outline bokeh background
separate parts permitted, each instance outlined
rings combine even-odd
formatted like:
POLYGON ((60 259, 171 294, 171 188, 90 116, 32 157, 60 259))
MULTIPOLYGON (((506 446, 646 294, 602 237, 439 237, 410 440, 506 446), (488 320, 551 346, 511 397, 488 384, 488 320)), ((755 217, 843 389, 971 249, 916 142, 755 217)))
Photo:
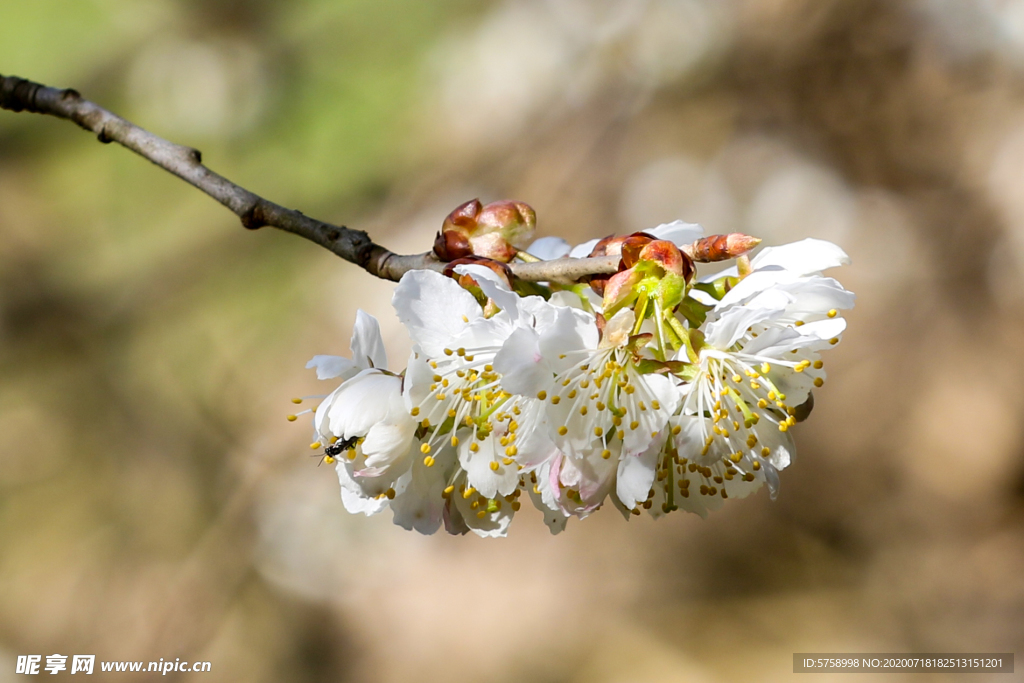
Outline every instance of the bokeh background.
MULTIPOLYGON (((710 516, 625 521, 610 508, 552 538, 536 512, 523 508, 506 540, 416 536, 380 518, 349 517, 342 508, 334 472, 309 456, 309 425, 285 421, 293 396, 326 392, 303 363, 316 353, 345 353, 357 307, 381 317, 392 359, 403 360, 409 345, 390 312, 390 283, 377 281, 310 243, 268 228, 248 233, 218 204, 123 149, 99 144, 66 121, 0 111, 0 681, 12 679, 17 654, 94 653, 100 660, 209 659, 204 681, 501 681, 580 682, 789 680, 797 651, 1020 652, 1024 636, 1024 8, 1022 0, 430 0, 38 0, 4 3, 0 25, 0 72, 72 88, 162 136, 202 149, 211 168, 280 203, 363 230, 398 252, 425 251, 446 212, 465 199, 521 198, 538 210, 540 233, 579 241, 683 218, 714 232, 745 231, 776 244, 811 236, 839 242, 855 262, 836 274, 859 298, 812 418, 795 431, 800 454, 773 503, 764 491, 710 516)), ((884 680, 954 680, 955 676, 919 675, 884 680)))

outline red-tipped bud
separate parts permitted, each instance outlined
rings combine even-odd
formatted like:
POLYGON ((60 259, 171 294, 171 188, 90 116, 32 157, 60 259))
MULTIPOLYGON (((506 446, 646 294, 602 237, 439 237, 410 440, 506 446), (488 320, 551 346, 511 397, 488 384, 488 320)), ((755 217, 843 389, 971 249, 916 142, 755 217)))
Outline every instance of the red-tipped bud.
POLYGON ((627 268, 631 268, 638 262, 640 253, 647 245, 655 240, 655 238, 644 233, 634 233, 626 238, 622 243, 621 252, 622 264, 627 268))
POLYGON ((727 235, 715 235, 702 238, 696 241, 686 250, 695 262, 714 262, 732 259, 747 253, 761 242, 761 239, 740 233, 732 233, 727 235))
POLYGON ((434 252, 442 261, 450 261, 472 255, 472 249, 468 238, 460 232, 452 230, 445 230, 437 233, 434 244, 434 252))
POLYGON ((454 260, 445 266, 443 274, 454 279, 464 288, 480 286, 472 276, 455 272, 455 267, 464 264, 483 266, 490 269, 502 278, 511 290, 514 276, 510 267, 504 263, 477 256, 469 256, 454 260))
POLYGON ((459 206, 447 216, 435 243, 435 252, 441 259, 446 260, 474 255, 504 262, 512 261, 519 249, 525 248, 532 238, 536 225, 536 215, 533 209, 523 202, 504 200, 485 205, 475 199, 459 206))
MULTIPOLYGON (((639 251, 638 260, 648 261, 657 263, 667 272, 680 276, 687 282, 691 281, 695 273, 693 261, 672 242, 664 240, 655 240, 649 242, 639 251)), ((623 258, 625 262, 625 251, 623 258)))

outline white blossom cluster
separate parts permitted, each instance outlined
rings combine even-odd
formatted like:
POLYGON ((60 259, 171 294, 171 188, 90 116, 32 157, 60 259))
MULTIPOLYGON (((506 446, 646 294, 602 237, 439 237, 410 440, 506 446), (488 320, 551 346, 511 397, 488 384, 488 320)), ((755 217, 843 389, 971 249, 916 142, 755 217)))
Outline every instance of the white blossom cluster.
MULTIPOLYGON (((774 499, 781 470, 794 460, 791 427, 809 411, 812 390, 825 382, 821 352, 838 342, 846 324, 840 312, 853 306, 854 296, 822 271, 850 262, 846 254, 832 243, 811 239, 763 250, 745 264, 672 289, 654 263, 621 286, 613 305, 585 285, 536 288, 543 294, 520 295, 491 270, 470 264, 455 270, 475 280, 468 289, 457 280, 425 269, 404 274, 394 293, 393 306, 415 345, 404 372, 390 369, 376 319, 359 310, 351 343, 351 358, 318 355, 308 363, 321 379, 341 382, 314 410, 315 443, 336 466, 344 505, 350 513, 376 514, 390 506, 396 524, 429 535, 444 525, 448 532, 502 537, 526 496, 541 512, 553 533, 562 530, 570 517, 584 518, 608 501, 628 518, 645 510, 655 518, 680 508, 704 516, 730 498, 743 498, 766 484, 774 499)), ((701 237, 701 227, 676 221, 645 233, 681 247, 701 237)), ((593 242, 573 249, 557 238, 544 238, 528 250, 541 258, 589 254, 593 242)))

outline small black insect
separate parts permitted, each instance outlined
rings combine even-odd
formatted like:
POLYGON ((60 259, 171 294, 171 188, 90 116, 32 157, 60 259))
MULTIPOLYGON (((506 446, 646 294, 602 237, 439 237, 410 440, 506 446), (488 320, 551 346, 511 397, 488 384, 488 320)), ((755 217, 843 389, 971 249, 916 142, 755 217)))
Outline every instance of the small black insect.
POLYGON ((342 440, 326 446, 322 455, 321 462, 327 461, 329 464, 343 452, 352 448, 359 442, 359 437, 350 437, 350 438, 342 440))

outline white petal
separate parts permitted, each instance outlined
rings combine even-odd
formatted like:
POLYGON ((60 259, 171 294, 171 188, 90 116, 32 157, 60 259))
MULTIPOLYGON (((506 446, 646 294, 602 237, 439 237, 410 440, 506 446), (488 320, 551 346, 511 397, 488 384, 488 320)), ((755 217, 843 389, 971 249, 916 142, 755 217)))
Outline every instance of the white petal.
POLYGON ((596 238, 580 244, 572 248, 569 254, 569 258, 587 258, 589 255, 600 240, 596 238))
POLYGON ((361 368, 354 362, 344 357, 329 355, 316 355, 304 366, 308 369, 316 368, 318 380, 324 380, 340 377, 347 379, 357 374, 361 368))
POLYGON ((518 316, 518 302, 520 297, 509 289, 505 281, 489 268, 483 266, 471 264, 460 264, 453 269, 459 274, 469 275, 475 279, 484 293, 496 303, 498 307, 507 312, 512 320, 516 320, 518 316))
POLYGON ((704 236, 704 230, 701 225, 694 223, 688 223, 681 220, 678 220, 673 222, 660 225, 655 228, 643 231, 661 240, 667 240, 672 242, 681 247, 691 244, 696 240, 704 236))
POLYGON ((394 514, 394 523, 408 530, 415 530, 422 534, 431 535, 441 526, 446 500, 441 496, 445 485, 446 473, 451 467, 443 467, 440 455, 432 467, 426 467, 421 461, 414 463, 409 474, 409 481, 402 494, 397 496, 390 504, 394 514))
POLYGON ((401 407, 401 378, 383 374, 376 370, 370 369, 364 371, 341 386, 329 410, 330 429, 333 434, 346 438, 365 435, 373 425, 385 420, 393 409, 393 403, 397 402, 401 407))
POLYGON ((378 499, 367 495, 353 479, 344 463, 340 459, 335 467, 341 487, 341 497, 345 508, 349 513, 356 514, 362 513, 368 516, 375 514, 387 507, 388 502, 387 498, 378 499))
POLYGON ((498 441, 502 435, 497 430, 481 442, 468 436, 458 447, 459 463, 466 472, 469 484, 486 498, 509 495, 516 488, 518 481, 518 470, 515 463, 508 465, 503 464, 504 452, 498 441), (478 445, 478 452, 472 452, 469 447, 472 442, 478 445), (497 462, 499 467, 495 470, 491 468, 491 462, 497 462))
POLYGON ((655 464, 660 448, 651 448, 641 454, 637 455, 624 454, 619 460, 616 483, 616 497, 628 508, 635 508, 637 504, 646 500, 650 489, 655 477, 655 464))
POLYGON ((771 266, 780 266, 798 275, 807 275, 842 265, 847 265, 851 262, 849 256, 839 247, 831 242, 810 238, 776 247, 766 247, 752 259, 751 264, 755 270, 771 266))
POLYGON ((417 424, 410 418, 395 424, 381 422, 374 425, 370 428, 362 445, 362 450, 366 457, 365 466, 373 468, 386 468, 408 454, 414 437, 417 424))
POLYGON ((387 358, 377 319, 361 310, 358 310, 350 344, 353 360, 360 368, 370 368, 387 369, 387 358))
POLYGON ((571 250, 571 246, 563 239, 559 237, 543 237, 536 240, 525 250, 530 254, 542 260, 551 260, 561 258, 569 254, 571 250))
POLYGON ((495 370, 502 375, 501 384, 507 392, 528 396, 534 396, 551 383, 552 371, 542 354, 540 348, 540 336, 535 329, 522 327, 512 333, 505 342, 500 351, 495 355, 493 365, 495 370))
POLYGON ((413 340, 428 357, 440 357, 448 343, 465 329, 467 322, 482 318, 482 310, 474 297, 453 280, 433 271, 423 270, 413 270, 404 275, 396 288, 392 302, 401 322, 406 325, 413 340))
POLYGON ((776 317, 782 313, 792 298, 784 293, 774 290, 770 290, 759 295, 765 297, 758 302, 762 305, 727 306, 722 309, 718 319, 708 323, 706 329, 706 341, 712 348, 727 350, 746 332, 747 328, 766 320, 776 317))

